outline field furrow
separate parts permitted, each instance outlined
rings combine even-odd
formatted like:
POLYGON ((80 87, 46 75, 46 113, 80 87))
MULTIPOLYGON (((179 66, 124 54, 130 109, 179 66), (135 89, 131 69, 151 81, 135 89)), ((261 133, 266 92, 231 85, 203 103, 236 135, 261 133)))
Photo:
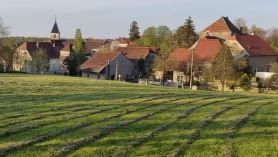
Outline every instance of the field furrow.
MULTIPOLYGON (((6 148, 0 149, 0 154, 2 154, 3 155, 16 150, 17 149, 24 147, 29 146, 36 143, 41 142, 48 139, 52 138, 59 135, 67 133, 74 130, 89 126, 95 124, 103 122, 116 118, 129 114, 151 107, 152 106, 145 106, 147 107, 140 108, 122 113, 112 116, 106 117, 100 120, 96 121, 88 121, 80 123, 76 125, 64 128, 61 130, 56 131, 52 132, 42 135, 40 135, 35 138, 28 141, 25 141, 21 143, 18 143, 14 145, 12 145, 6 148)), ((146 100, 142 102, 149 102, 146 100)), ((209 97, 207 98, 201 98, 204 99, 208 99, 209 97)), ((149 99, 150 101, 155 99, 149 99)), ((155 104, 158 105, 160 104, 155 104)))

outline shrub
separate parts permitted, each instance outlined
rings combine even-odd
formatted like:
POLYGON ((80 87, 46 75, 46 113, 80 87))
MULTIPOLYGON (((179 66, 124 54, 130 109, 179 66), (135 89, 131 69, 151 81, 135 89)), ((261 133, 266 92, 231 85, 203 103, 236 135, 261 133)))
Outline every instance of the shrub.
POLYGON ((273 90, 277 90, 278 88, 278 74, 275 74, 271 76, 267 81, 267 83, 268 87, 272 89, 273 90))
POLYGON ((241 76, 240 81, 240 86, 243 90, 248 91, 251 89, 252 85, 251 84, 251 80, 247 74, 245 73, 241 76))

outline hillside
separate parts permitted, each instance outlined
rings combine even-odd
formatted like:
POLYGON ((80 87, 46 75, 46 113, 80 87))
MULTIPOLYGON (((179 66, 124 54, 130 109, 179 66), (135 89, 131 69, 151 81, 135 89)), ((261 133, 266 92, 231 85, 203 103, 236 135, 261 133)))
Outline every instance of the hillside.
POLYGON ((42 157, 49 156, 145 156, 199 156, 203 157, 214 156, 278 156, 278 97, 265 95, 256 95, 198 91, 194 92, 180 89, 157 87, 110 81, 97 81, 81 78, 57 76, 14 74, 0 74, 0 156, 18 157, 38 156, 42 157))

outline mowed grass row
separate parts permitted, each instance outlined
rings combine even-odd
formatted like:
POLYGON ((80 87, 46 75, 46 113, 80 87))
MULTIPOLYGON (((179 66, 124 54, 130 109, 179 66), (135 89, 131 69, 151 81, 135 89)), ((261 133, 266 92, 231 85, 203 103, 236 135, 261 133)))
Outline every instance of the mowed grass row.
MULTIPOLYGON (((159 103, 154 103, 154 102, 150 105, 143 105, 139 107, 134 108, 134 105, 133 108, 135 109, 130 108, 129 110, 123 109, 114 111, 107 113, 113 116, 111 116, 103 115, 101 116, 105 117, 97 121, 98 123, 98 121, 101 122, 106 121, 110 119, 112 119, 125 115, 130 114, 134 112, 138 112, 138 111, 153 107, 159 105, 159 103), (115 114, 113 117, 114 112, 115 113, 121 113, 119 114, 115 114)), ((75 130, 81 128, 81 126, 83 127, 97 123, 96 122, 96 121, 91 121, 91 122, 87 120, 83 119, 78 121, 87 121, 84 123, 76 125, 78 126, 70 127, 63 127, 61 132, 60 133, 65 133, 64 129, 65 130, 69 130, 65 132, 75 130)), ((49 137, 48 134, 45 134, 45 136, 40 136, 43 137, 49 137)), ((22 135, 19 135, 19 137, 22 137, 22 135)), ((3 143, 7 144, 7 141, 3 143)), ((52 132, 50 134, 51 135, 54 133, 52 132)), ((91 118, 93 117, 89 117, 87 118, 91 118)), ((72 124, 72 120, 70 123, 72 124)), ((38 138, 39 140, 41 139, 39 138, 38 138)), ((62 125, 57 125, 60 126, 62 125)), ((167 100, 166 98, 165 100, 167 100)), ((59 133, 59 131, 57 132, 59 133)), ((56 134, 55 132, 54 134, 56 134)), ((8 139, 7 137, 6 139, 8 139)), ((26 135, 25 136, 26 138, 26 135)))
POLYGON ((276 97, 272 95, 258 95, 196 91, 194 92, 180 89, 156 87, 110 81, 97 81, 81 78, 75 78, 59 76, 11 74, 0 74, 0 156, 247 156, 277 156, 277 136, 278 122, 276 97), (276 144, 268 148, 265 144, 276 144))

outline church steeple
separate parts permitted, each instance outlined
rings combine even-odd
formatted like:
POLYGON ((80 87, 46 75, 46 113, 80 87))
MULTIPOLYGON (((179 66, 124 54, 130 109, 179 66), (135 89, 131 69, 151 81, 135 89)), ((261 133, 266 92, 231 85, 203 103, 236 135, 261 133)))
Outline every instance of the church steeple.
POLYGON ((56 16, 55 18, 55 22, 51 32, 51 40, 60 40, 60 33, 56 19, 56 16))

